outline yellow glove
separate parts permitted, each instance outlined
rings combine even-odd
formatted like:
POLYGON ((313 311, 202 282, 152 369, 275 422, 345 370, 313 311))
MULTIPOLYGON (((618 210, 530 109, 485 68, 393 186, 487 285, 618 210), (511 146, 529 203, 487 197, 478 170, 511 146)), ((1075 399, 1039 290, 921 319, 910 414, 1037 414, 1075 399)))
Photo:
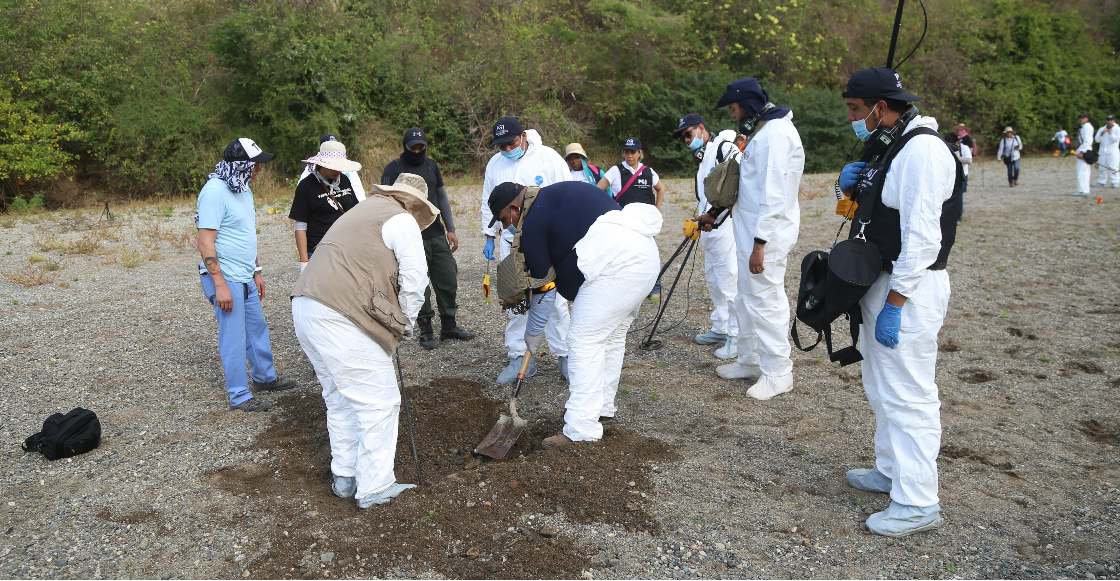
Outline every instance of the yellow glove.
POLYGON ((683 236, 692 240, 696 240, 699 236, 700 232, 698 224, 690 219, 685 219, 683 227, 683 236))

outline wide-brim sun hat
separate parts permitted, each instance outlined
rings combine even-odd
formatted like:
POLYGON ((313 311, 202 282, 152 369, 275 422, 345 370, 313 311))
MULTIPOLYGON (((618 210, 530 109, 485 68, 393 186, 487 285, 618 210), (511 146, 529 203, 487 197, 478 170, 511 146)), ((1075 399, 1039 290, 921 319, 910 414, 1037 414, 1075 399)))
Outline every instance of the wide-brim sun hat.
POLYGON ((368 195, 381 195, 392 198, 402 205, 404 209, 414 217, 422 230, 431 225, 437 218, 440 212, 438 208, 429 202, 427 198, 427 184, 423 177, 408 173, 402 173, 396 179, 393 185, 389 186, 375 185, 369 186, 368 195))
POLYGON ((566 146, 564 158, 566 159, 572 155, 577 154, 585 158, 588 157, 584 149, 581 144, 577 143, 571 143, 566 146))
POLYGON ((346 149, 345 145, 337 141, 326 141, 321 143, 319 152, 311 158, 302 160, 302 163, 312 164, 336 171, 345 172, 355 172, 361 170, 362 165, 355 161, 346 159, 346 149))
POLYGON ((1008 126, 1006 127, 1005 127, 1003 131, 1004 133, 1011 132, 1013 133, 1014 132, 1012 127, 1008 126))

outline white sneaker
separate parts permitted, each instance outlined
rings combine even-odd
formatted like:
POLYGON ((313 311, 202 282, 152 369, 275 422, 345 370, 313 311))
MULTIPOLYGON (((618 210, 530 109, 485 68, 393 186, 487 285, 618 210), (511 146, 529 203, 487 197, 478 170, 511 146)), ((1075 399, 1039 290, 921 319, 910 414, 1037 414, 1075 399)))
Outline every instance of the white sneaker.
POLYGON ((747 379, 754 380, 758 378, 762 375, 759 365, 745 365, 737 361, 716 367, 717 375, 722 378, 730 380, 739 379, 747 379))
POLYGON ((762 376, 754 386, 747 390, 747 395, 759 400, 765 401, 777 395, 791 391, 793 386, 792 373, 781 376, 762 376))
POLYGON ((714 352, 714 356, 719 359, 724 360, 735 359, 737 355, 736 338, 733 336, 729 336, 728 340, 718 349, 714 352))

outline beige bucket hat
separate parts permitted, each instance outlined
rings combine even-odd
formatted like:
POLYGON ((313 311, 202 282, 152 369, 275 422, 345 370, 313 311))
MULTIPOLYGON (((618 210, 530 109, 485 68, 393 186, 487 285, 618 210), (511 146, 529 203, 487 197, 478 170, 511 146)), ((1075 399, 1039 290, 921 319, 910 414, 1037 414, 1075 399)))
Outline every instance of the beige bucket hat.
POLYGON ((1003 131, 1004 133, 1011 132, 1013 133, 1014 132, 1012 127, 1010 126, 1006 126, 1003 131))
POLYGON ((437 218, 440 212, 438 208, 429 202, 427 198, 428 188, 424 178, 415 174, 402 173, 397 178, 392 186, 369 186, 368 195, 380 195, 392 198, 414 217, 422 230, 431 225, 437 218))
POLYGON ((337 141, 324 141, 320 146, 319 152, 313 157, 301 161, 309 165, 316 165, 340 172, 353 172, 358 171, 363 167, 360 163, 346 159, 346 149, 345 145, 337 141))
POLYGON ((578 154, 585 158, 588 157, 583 147, 578 143, 571 143, 566 146, 564 158, 567 159, 570 155, 574 154, 578 154))

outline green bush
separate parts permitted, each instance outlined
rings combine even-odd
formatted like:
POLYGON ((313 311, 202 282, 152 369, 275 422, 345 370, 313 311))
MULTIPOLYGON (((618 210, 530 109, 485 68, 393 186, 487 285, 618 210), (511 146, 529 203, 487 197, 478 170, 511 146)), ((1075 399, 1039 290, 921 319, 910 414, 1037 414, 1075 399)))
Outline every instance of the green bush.
POLYGON ((42 210, 44 207, 43 193, 37 193, 27 200, 21 197, 14 198, 8 207, 8 211, 13 214, 27 214, 42 210))

